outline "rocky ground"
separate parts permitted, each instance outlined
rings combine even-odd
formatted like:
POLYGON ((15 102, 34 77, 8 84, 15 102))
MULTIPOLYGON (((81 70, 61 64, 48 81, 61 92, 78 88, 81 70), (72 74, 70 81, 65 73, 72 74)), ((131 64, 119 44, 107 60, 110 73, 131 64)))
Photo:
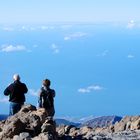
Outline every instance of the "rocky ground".
POLYGON ((0 140, 140 140, 140 116, 130 116, 124 117, 121 121, 107 127, 99 128, 98 127, 94 128, 89 127, 85 126, 79 128, 71 125, 65 125, 57 126, 57 128, 55 122, 52 117, 48 117, 48 115, 45 109, 35 109, 37 108, 31 105, 25 105, 18 113, 13 116, 10 117, 6 120, 0 122, 0 140))

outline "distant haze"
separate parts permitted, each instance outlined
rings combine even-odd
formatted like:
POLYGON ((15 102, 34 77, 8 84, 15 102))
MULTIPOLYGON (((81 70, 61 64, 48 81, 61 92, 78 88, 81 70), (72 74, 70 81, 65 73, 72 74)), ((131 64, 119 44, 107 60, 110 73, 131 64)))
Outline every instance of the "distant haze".
POLYGON ((37 1, 31 0, 19 0, 21 1, 15 0, 5 0, 0 2, 0 23, 17 23, 15 24, 24 23, 38 23, 59 22, 95 22, 116 21, 128 21, 132 19, 133 20, 138 21, 140 18, 140 8, 139 10, 140 1, 138 0, 129 1, 127 0, 105 0, 75 0, 58 0, 35 0, 37 1))

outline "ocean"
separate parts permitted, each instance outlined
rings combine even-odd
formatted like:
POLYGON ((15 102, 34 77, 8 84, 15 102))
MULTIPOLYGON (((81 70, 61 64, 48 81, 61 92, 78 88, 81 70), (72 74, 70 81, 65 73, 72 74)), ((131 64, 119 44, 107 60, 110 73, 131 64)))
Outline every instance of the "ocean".
POLYGON ((128 24, 114 23, 87 23, 83 24, 79 23, 63 23, 53 24, 32 25, 1 25, 0 28, 0 75, 1 79, 0 98, 0 104, 2 107, 0 110, 0 114, 8 114, 9 108, 8 99, 2 94, 7 85, 12 82, 12 75, 15 73, 19 73, 23 82, 27 84, 29 91, 26 96, 26 103, 37 104, 38 97, 37 96, 43 79, 48 78, 51 80, 51 86, 56 92, 55 104, 56 112, 56 116, 60 116, 64 117, 67 116, 78 117, 94 115, 96 116, 109 115, 117 115, 121 116, 126 115, 134 115, 139 114, 139 107, 140 105, 139 100, 140 96, 139 91, 140 68, 139 64, 140 60, 140 28, 139 26, 131 28, 126 25, 128 24))

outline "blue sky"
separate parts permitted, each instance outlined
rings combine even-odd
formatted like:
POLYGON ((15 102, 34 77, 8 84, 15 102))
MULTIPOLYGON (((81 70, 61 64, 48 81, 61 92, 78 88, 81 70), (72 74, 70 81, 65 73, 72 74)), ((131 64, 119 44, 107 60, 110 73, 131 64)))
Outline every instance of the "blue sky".
POLYGON ((26 96, 27 103, 37 104, 37 95, 43 79, 47 77, 52 81, 52 86, 56 91, 55 105, 56 109, 56 117, 62 117, 68 116, 75 117, 80 117, 94 115, 94 116, 111 115, 134 115, 139 114, 139 100, 140 96, 139 91, 139 81, 140 77, 139 73, 140 69, 139 64, 140 58, 139 54, 140 50, 140 18, 139 1, 125 1, 97 0, 85 0, 68 1, 60 0, 59 2, 54 0, 50 1, 46 0, 26 1, 6 0, 0 2, 0 68, 1 85, 0 92, 0 105, 1 107, 0 114, 8 114, 9 107, 8 100, 3 94, 3 90, 12 80, 13 73, 19 73, 23 82, 27 84, 29 91, 26 96))
POLYGON ((19 0, 21 1, 15 0, 6 0, 0 2, 0 22, 5 23, 37 23, 58 22, 98 22, 103 21, 101 22, 112 21, 128 21, 132 19, 137 21, 140 17, 140 12, 139 7, 140 3, 139 0, 122 0, 124 1, 118 0, 75 0, 50 0, 29 0, 31 1, 23 0, 19 0))

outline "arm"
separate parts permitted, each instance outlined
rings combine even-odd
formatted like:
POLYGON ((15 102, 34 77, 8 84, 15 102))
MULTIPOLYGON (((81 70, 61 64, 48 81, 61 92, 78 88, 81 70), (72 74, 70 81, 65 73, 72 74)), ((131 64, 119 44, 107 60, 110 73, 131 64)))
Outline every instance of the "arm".
POLYGON ((10 94, 13 90, 12 85, 9 85, 4 91, 4 95, 9 96, 7 95, 11 95, 10 94))
POLYGON ((38 105, 41 109, 42 105, 42 91, 41 89, 38 95, 38 105))
POLYGON ((52 97, 54 98, 56 94, 55 95, 55 90, 52 90, 52 97))
POLYGON ((23 89, 24 93, 27 93, 28 91, 28 89, 26 85, 24 84, 23 83, 24 88, 23 89))

